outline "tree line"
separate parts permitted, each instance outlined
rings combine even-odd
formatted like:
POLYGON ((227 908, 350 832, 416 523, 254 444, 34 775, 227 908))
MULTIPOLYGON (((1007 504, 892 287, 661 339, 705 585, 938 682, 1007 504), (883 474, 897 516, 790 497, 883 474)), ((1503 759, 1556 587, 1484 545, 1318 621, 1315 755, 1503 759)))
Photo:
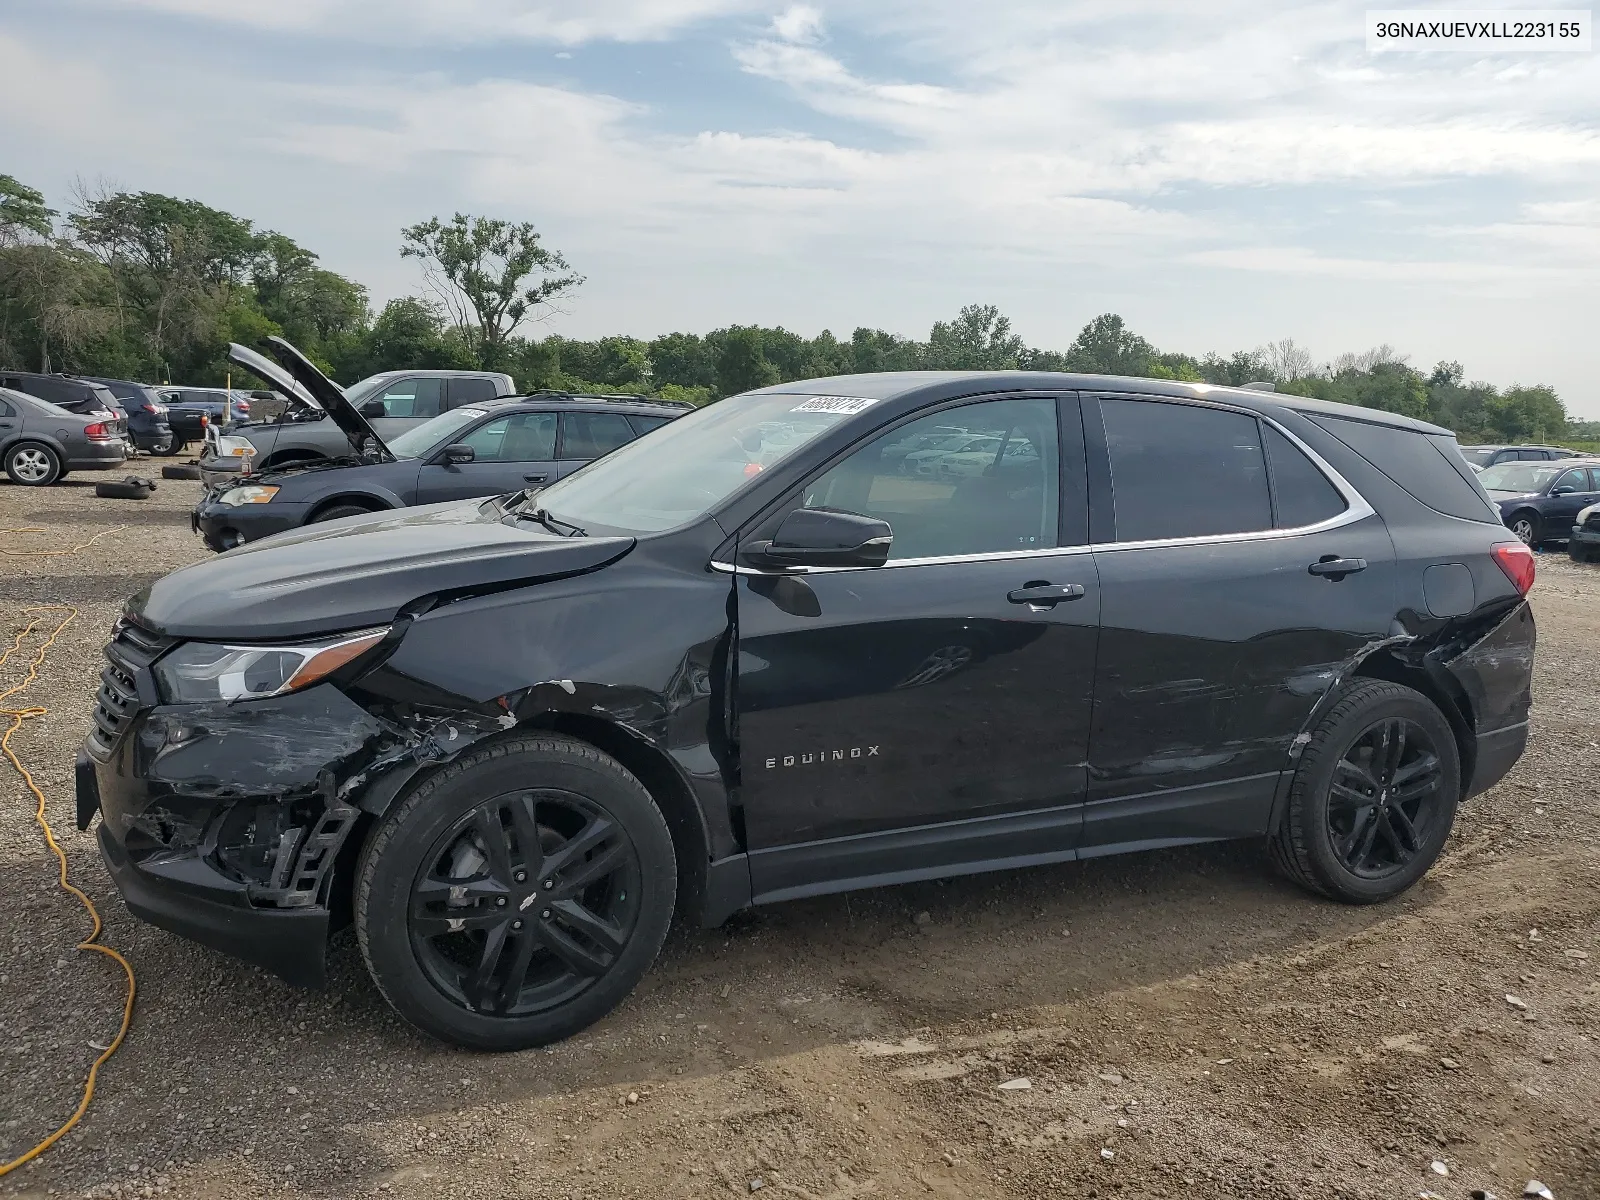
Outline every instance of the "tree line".
POLYGON ((925 340, 862 326, 843 339, 826 330, 810 338, 780 327, 735 325, 705 333, 672 332, 648 340, 617 335, 591 340, 529 335, 532 321, 551 314, 584 282, 560 253, 546 246, 532 224, 465 215, 425 221, 400 231, 400 253, 422 265, 426 294, 396 298, 374 311, 365 287, 321 266, 318 255, 284 235, 201 203, 153 193, 80 189, 65 212, 50 209, 40 191, 0 173, 0 366, 200 385, 221 383, 228 375, 227 343, 257 344, 273 333, 293 341, 334 378, 346 383, 386 369, 457 368, 505 370, 521 389, 621 392, 706 403, 756 387, 817 376, 910 369, 1063 370, 1226 384, 1272 383, 1277 390, 1416 416, 1453 428, 1464 441, 1600 438, 1600 422, 1569 424, 1563 400, 1547 385, 1499 387, 1468 379, 1460 362, 1442 362, 1423 372, 1388 345, 1319 362, 1291 338, 1227 355, 1161 351, 1112 312, 1093 318, 1062 351, 1028 346, 996 306, 975 304, 932 326, 925 340))

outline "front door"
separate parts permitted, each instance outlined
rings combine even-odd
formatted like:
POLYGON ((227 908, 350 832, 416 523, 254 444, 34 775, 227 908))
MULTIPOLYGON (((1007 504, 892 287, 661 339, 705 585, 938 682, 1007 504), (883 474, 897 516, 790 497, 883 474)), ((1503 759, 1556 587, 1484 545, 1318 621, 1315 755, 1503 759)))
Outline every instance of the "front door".
POLYGON ((1579 512, 1600 500, 1600 477, 1591 481, 1591 472, 1589 468, 1575 467, 1565 472, 1552 483, 1544 508, 1543 523, 1547 535, 1553 538, 1567 538, 1579 512))
POLYGON ((1394 548, 1382 521, 1354 493, 1346 494, 1291 437, 1251 413, 1207 405, 1129 397, 1105 397, 1084 402, 1094 500, 1096 556, 1103 600, 1083 853, 1133 843, 1158 843, 1265 834, 1277 784, 1295 736, 1336 673, 1360 648, 1389 635, 1395 596, 1394 548))
POLYGON ((842 509, 887 520, 894 533, 887 565, 781 574, 741 569, 738 581, 737 709, 743 814, 757 898, 847 886, 917 870, 933 874, 983 860, 1070 857, 1081 815, 1100 594, 1088 551, 1081 423, 1076 400, 1051 396, 975 401, 912 420, 860 447, 810 481, 790 505, 842 509), (942 439, 953 444, 948 452, 907 465, 908 449, 942 439), (987 459, 964 447, 980 437, 988 439, 987 459))
POLYGON ((557 463, 555 453, 557 414, 550 412, 518 413, 489 420, 456 441, 474 449, 474 461, 452 465, 438 455, 420 469, 418 485, 418 504, 501 494, 532 487, 542 487, 556 479, 557 463))

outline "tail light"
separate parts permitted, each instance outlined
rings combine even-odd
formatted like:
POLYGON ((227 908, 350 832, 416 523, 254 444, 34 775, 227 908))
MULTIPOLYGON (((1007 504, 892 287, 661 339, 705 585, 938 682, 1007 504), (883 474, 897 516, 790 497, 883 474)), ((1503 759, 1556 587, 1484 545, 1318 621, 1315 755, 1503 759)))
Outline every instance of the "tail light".
POLYGON ((209 424, 209 415, 202 413, 199 417, 199 424, 202 429, 206 428, 209 424))
POLYGON ((87 438, 94 440, 108 440, 110 436, 106 423, 96 422, 88 425, 84 428, 84 433, 87 438))
POLYGON ((1530 548, 1520 541, 1496 543, 1491 549, 1494 559, 1520 594, 1526 596, 1534 584, 1536 572, 1535 558, 1530 548))
POLYGON ((141 411, 150 414, 155 414, 160 411, 158 407, 152 403, 146 402, 140 406, 141 411))

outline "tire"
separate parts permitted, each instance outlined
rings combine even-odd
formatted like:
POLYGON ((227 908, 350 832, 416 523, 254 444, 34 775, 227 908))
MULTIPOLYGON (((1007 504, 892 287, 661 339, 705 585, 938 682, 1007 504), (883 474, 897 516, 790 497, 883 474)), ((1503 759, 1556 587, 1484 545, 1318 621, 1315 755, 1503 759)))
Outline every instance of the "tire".
POLYGON ((166 457, 172 457, 180 454, 187 444, 181 437, 174 434, 163 447, 153 449, 151 453, 166 457))
POLYGON ((513 735, 470 751, 398 799, 369 835, 355 883, 355 924, 363 956, 379 991, 408 1022, 440 1040, 476 1050, 511 1052, 570 1037, 606 1015, 624 999, 656 958, 671 923, 677 883, 674 849, 664 818, 644 786, 614 759, 585 743, 558 734, 513 735), (536 865, 521 848, 536 830, 541 847, 536 865), (473 981, 487 962, 486 988, 473 981), (520 964, 521 984, 510 983, 520 964))
POLYGON ((61 456, 49 445, 35 441, 23 441, 13 445, 6 450, 4 464, 6 473, 14 483, 24 486, 47 486, 59 480, 64 472, 61 456))
POLYGON ((162 466, 161 473, 163 479, 182 480, 200 480, 199 466, 184 464, 162 466))
POLYGON ((1350 904, 1370 904, 1390 899, 1414 885, 1436 861, 1450 832, 1461 791, 1459 755, 1452 728, 1440 710, 1422 694, 1401 684, 1360 678, 1343 686, 1301 753, 1282 823, 1268 843, 1274 860, 1289 878, 1312 892, 1350 904), (1381 754, 1383 730, 1390 730, 1390 745, 1399 744, 1399 762, 1386 770, 1381 754), (1399 795, 1420 792, 1414 803, 1399 795), (1396 730, 1406 733, 1404 741, 1393 737, 1396 730))
POLYGON ((1586 564, 1595 562, 1594 552, 1588 546, 1580 544, 1574 541, 1569 541, 1568 546, 1569 557, 1575 562, 1586 564))
POLYGON ((102 498, 141 500, 147 499, 156 488, 155 481, 134 476, 130 476, 122 480, 101 482, 96 485, 95 494, 102 498))
POLYGON ((308 523, 319 523, 359 515, 370 514, 379 510, 366 505, 351 503, 342 503, 333 505, 314 514, 308 523))
POLYGON ((1538 515, 1530 510, 1520 510, 1506 520, 1507 527, 1521 540, 1531 548, 1538 548, 1542 537, 1541 523, 1538 515))

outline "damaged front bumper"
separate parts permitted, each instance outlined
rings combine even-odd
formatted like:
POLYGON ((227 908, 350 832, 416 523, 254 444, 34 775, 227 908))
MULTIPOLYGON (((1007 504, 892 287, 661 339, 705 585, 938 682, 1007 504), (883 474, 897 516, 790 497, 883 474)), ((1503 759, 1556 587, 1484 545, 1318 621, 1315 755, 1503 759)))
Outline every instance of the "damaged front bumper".
POLYGON ((330 684, 249 703, 161 706, 133 710, 112 740, 97 729, 78 756, 78 826, 86 829, 96 811, 102 816, 98 839, 106 865, 132 913, 164 928, 266 968, 293 983, 314 986, 323 983, 325 946, 330 928, 345 916, 332 902, 331 887, 336 862, 362 815, 351 799, 387 738, 384 726, 330 684))

